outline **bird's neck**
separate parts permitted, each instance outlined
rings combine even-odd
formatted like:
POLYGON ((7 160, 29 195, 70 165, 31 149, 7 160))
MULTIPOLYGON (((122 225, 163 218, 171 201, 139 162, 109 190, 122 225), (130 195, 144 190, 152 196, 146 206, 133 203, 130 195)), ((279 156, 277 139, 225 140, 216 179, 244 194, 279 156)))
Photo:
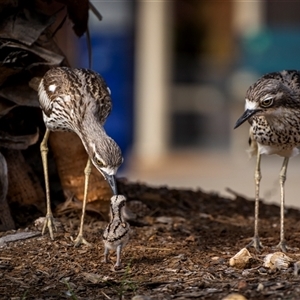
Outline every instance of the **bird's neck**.
POLYGON ((93 153, 93 145, 94 145, 101 140, 106 139, 107 135, 104 128, 100 122, 92 115, 87 114, 82 120, 82 123, 80 124, 80 128, 78 127, 76 131, 76 132, 80 138, 89 156, 93 153))
POLYGON ((114 206, 112 204, 111 209, 111 221, 117 221, 124 222, 123 217, 123 213, 124 207, 114 206))

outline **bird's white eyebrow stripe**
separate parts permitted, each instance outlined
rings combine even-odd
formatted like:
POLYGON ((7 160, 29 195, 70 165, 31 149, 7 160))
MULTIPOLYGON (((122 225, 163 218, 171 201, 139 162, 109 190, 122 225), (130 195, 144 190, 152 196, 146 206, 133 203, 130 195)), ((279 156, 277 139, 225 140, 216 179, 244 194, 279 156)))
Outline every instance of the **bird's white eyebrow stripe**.
POLYGON ((274 98, 274 96, 272 95, 265 95, 267 96, 263 97, 264 100, 268 100, 274 98))
POLYGON ((257 106, 256 102, 251 101, 248 99, 246 99, 245 102, 245 110, 247 109, 252 110, 257 108, 257 106))

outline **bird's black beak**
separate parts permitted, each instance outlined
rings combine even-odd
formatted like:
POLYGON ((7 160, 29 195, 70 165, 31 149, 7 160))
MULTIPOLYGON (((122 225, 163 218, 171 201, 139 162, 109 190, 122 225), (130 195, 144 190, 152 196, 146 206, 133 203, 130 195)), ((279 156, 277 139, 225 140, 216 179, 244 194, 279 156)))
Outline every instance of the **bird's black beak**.
POLYGON ((252 116, 258 112, 262 110, 258 109, 256 109, 250 110, 251 109, 246 109, 242 116, 238 119, 234 127, 234 129, 235 129, 241 125, 252 116))
POLYGON ((113 195, 117 195, 118 194, 117 189, 117 187, 115 175, 108 175, 107 173, 103 172, 103 174, 105 178, 108 182, 110 186, 113 193, 113 195))

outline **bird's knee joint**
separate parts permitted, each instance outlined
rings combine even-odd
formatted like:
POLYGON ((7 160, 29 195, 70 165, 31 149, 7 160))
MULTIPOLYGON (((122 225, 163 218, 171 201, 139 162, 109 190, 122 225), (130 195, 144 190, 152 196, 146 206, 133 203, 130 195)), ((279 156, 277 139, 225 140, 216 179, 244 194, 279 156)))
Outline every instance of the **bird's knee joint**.
POLYGON ((47 146, 48 145, 41 144, 40 147, 40 151, 43 152, 48 153, 48 149, 49 150, 47 146))
POLYGON ((281 183, 285 183, 287 177, 285 176, 287 175, 281 174, 280 173, 279 179, 281 183))
POLYGON ((262 176, 260 172, 255 172, 255 173, 254 177, 256 181, 260 182, 262 178, 262 176))
POLYGON ((91 169, 90 168, 86 168, 84 169, 84 173, 86 176, 90 176, 91 172, 91 169))

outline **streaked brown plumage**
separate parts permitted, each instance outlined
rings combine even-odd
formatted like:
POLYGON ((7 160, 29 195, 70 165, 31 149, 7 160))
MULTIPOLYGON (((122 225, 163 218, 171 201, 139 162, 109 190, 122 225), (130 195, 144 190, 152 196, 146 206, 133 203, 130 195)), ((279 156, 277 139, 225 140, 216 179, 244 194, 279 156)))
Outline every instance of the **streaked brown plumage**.
POLYGON ((87 243, 82 236, 82 230, 84 219, 89 177, 91 170, 91 162, 97 169, 108 181, 115 195, 117 192, 115 180, 115 175, 123 160, 120 148, 113 139, 108 136, 103 127, 105 121, 112 109, 112 104, 110 95, 110 91, 102 77, 95 72, 87 69, 74 69, 63 67, 57 67, 49 70, 44 76, 39 86, 39 100, 46 128, 46 132, 41 145, 41 150, 43 162, 46 187, 47 207, 47 213, 43 231, 48 227, 52 240, 53 236, 52 228, 53 226, 53 218, 50 205, 49 184, 48 176, 47 155, 48 150, 47 143, 50 131, 58 130, 75 132, 81 140, 86 150, 89 157, 85 171, 85 189, 83 203, 83 209, 79 233, 75 241, 75 245, 82 243, 87 243))
POLYGON ((261 175, 260 166, 261 154, 276 154, 284 157, 283 164, 280 173, 281 203, 281 221, 280 242, 277 246, 286 253, 287 249, 284 233, 284 209, 285 193, 284 186, 289 158, 299 153, 298 147, 300 146, 300 72, 293 70, 277 72, 267 74, 262 77, 247 90, 246 97, 245 113, 236 121, 235 129, 247 120, 250 122, 250 154, 257 153, 257 160, 255 174, 255 184, 256 188, 255 201, 255 220, 254 237, 252 241, 248 246, 253 245, 258 251, 262 247, 258 233, 259 190, 261 175))

